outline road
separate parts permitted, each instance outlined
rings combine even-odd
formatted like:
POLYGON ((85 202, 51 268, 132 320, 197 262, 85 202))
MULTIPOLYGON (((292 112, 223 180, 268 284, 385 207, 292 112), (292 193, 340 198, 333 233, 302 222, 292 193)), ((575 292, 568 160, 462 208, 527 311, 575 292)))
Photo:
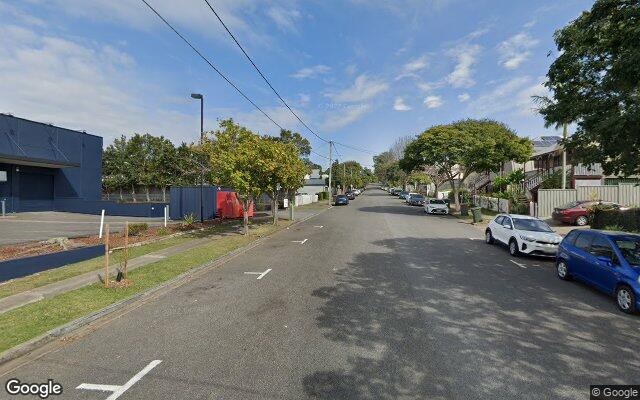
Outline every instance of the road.
MULTIPOLYGON (((64 385, 63 399, 105 399, 112 393, 77 389, 81 383, 123 385, 153 360, 162 361, 120 395, 120 399, 588 399, 589 384, 640 384, 640 317, 618 313, 613 300, 581 284, 556 279, 552 262, 531 258, 512 260, 505 249, 484 244, 480 231, 449 216, 428 216, 379 190, 369 190, 346 207, 336 207, 280 233, 246 253, 155 300, 108 321, 84 335, 57 345, 49 352, 1 376, 3 381, 15 376, 24 382, 44 382, 48 377, 64 385), (272 269, 264 276, 244 272, 263 272, 272 269)), ((13 398, 2 392, 2 398, 13 398)))

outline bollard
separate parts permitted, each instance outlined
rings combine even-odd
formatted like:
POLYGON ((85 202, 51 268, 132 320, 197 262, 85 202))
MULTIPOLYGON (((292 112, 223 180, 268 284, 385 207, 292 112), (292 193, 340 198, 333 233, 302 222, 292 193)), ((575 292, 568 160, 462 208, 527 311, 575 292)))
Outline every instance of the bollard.
POLYGON ((101 217, 99 233, 99 238, 101 239, 103 235, 103 229, 104 221, 105 211, 103 208, 101 212, 101 217))

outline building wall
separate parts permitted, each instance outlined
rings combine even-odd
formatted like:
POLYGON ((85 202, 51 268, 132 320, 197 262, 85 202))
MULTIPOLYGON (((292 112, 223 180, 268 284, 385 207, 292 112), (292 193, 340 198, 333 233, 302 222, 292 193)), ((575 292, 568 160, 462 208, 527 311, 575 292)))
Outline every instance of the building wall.
POLYGON ((0 114, 0 160, 0 170, 7 171, 8 182, 0 182, 0 200, 6 200, 7 212, 36 211, 54 210, 57 203, 64 207, 64 200, 75 201, 79 200, 94 201, 100 200, 101 192, 102 138, 97 136, 14 117, 9 115, 0 114))

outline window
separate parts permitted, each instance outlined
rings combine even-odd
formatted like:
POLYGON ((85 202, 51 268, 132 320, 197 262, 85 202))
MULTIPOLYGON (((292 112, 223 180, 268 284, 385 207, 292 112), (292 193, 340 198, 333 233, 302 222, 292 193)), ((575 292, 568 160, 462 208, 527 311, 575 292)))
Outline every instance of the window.
POLYGON ((611 245, 606 238, 602 236, 596 235, 593 239, 589 252, 593 255, 597 257, 601 256, 605 256, 614 259, 614 254, 613 249, 611 245))
POLYGON ((620 239, 615 241, 622 254, 629 264, 634 265, 640 265, 640 239, 620 239))
POLYGON ((499 216, 497 217, 496 217, 495 221, 498 225, 502 225, 504 220, 504 216, 499 216))
POLYGON ((574 245, 579 232, 580 231, 574 230, 567 234, 564 240, 565 242, 571 245, 574 245))
POLYGON ((553 232, 553 230, 543 221, 535 219, 530 219, 514 218, 513 221, 516 229, 521 230, 539 232, 553 232))
POLYGON ((575 241, 575 246, 583 250, 587 251, 589 250, 592 238, 592 235, 582 232, 581 231, 575 241))
POLYGON ((511 228, 513 228, 513 226, 512 222, 510 218, 505 216, 503 220, 503 225, 505 225, 511 228))

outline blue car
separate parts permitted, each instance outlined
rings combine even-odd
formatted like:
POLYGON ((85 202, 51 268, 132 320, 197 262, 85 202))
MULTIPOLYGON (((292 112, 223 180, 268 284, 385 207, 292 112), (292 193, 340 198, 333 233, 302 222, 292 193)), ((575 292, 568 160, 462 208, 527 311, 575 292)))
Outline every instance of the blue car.
POLYGON ((575 278, 588 284, 616 298, 618 308, 625 313, 633 313, 640 308, 640 235, 621 232, 613 232, 593 230, 572 230, 560 243, 556 259, 557 276, 563 280, 575 278))
POLYGON ((337 195, 336 197, 335 195, 334 205, 338 206, 339 205, 348 205, 349 203, 349 198, 345 195, 337 195))

